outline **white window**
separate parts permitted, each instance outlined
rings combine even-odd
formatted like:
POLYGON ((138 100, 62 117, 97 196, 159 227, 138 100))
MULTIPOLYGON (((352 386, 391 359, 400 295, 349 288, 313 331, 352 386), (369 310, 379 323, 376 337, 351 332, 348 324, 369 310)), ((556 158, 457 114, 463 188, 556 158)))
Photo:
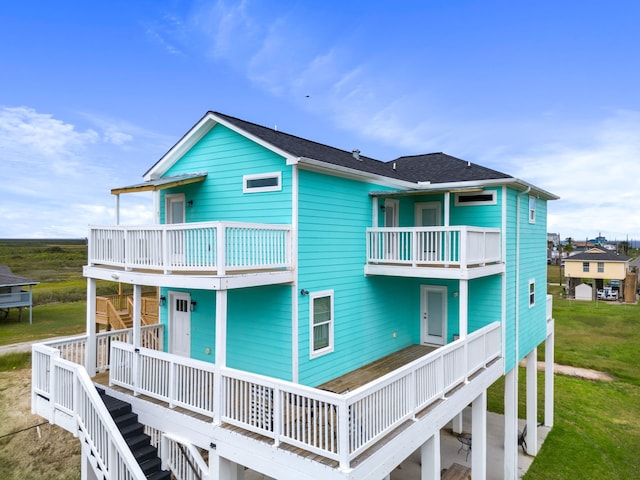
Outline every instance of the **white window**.
POLYGON ((583 272, 585 273, 589 272, 590 268, 590 263, 588 262, 583 262, 583 272))
POLYGON ((250 193, 263 192, 278 191, 282 190, 281 179, 281 172, 271 172, 271 173, 244 175, 243 178, 243 193, 250 193))
POLYGON ((529 196, 529 223, 535 223, 536 219, 536 197, 534 196, 529 196))
POLYGON ((598 273, 604 273, 605 269, 605 265, 604 262, 598 262, 597 265, 597 269, 598 273))
POLYGON ((310 308, 310 330, 311 334, 310 345, 310 352, 311 358, 313 358, 332 352, 334 348, 333 338, 334 320, 333 295, 333 290, 317 292, 309 294, 310 308))
POLYGON ((532 307, 535 305, 535 280, 530 280, 529 285, 529 306, 532 307))
POLYGON ((486 205, 494 205, 497 203, 495 190, 487 190, 485 191, 469 193, 455 193, 455 206, 463 206, 486 205))

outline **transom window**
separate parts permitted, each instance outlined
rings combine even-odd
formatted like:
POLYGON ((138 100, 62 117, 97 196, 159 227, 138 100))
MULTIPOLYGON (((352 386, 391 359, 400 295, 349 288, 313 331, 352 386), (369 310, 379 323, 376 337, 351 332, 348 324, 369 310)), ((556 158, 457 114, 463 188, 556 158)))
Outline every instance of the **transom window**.
POLYGON ((455 193, 455 206, 466 206, 495 204, 497 203, 495 190, 487 190, 485 191, 469 193, 455 193))
POLYGON ((313 358, 332 352, 334 348, 333 340, 334 320, 333 297, 333 290, 311 293, 309 297, 310 303, 310 309, 311 353, 311 358, 313 358))
POLYGON ((281 172, 271 172, 271 173, 244 175, 243 178, 243 193, 251 193, 275 191, 279 191, 282 189, 281 180, 281 172))

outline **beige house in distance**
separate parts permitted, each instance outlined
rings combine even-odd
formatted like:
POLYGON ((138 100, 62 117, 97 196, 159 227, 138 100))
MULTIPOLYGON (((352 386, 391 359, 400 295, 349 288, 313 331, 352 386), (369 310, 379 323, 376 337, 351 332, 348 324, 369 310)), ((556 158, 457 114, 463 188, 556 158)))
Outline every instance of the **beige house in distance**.
POLYGON ((631 257, 596 247, 575 255, 568 257, 564 260, 565 264, 565 275, 567 279, 569 296, 574 296, 576 287, 582 279, 593 279, 594 283, 593 298, 615 300, 622 296, 629 269, 629 262, 631 257), (609 286, 605 286, 605 280, 613 280, 619 282, 619 289, 613 289, 609 286))

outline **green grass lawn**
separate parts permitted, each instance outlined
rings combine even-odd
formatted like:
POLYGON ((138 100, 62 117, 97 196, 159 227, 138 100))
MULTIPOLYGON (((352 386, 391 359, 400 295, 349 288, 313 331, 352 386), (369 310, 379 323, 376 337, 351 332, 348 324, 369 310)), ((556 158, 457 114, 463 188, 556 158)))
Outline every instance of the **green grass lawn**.
MULTIPOLYGON (((640 365, 636 352, 640 351, 640 306, 601 302, 597 303, 562 299, 554 295, 554 312, 556 337, 555 360, 560 363, 608 372, 616 378, 614 382, 596 382, 555 375, 555 423, 540 452, 525 476, 525 480, 562 479, 574 478, 585 479, 636 479, 640 470, 640 365)), ((504 383, 502 379, 489 389, 489 410, 503 414, 503 401, 504 383)), ((519 375, 519 417, 525 418, 525 370, 521 368, 519 375)), ((543 421, 544 404, 543 373, 538 374, 538 420, 543 421)))
POLYGON ((59 303, 33 307, 33 322, 30 326, 27 308, 23 312, 23 317, 20 323, 17 309, 11 309, 7 318, 0 314, 0 345, 5 345, 60 336, 73 335, 83 333, 86 329, 86 302, 76 302, 72 303, 59 303))

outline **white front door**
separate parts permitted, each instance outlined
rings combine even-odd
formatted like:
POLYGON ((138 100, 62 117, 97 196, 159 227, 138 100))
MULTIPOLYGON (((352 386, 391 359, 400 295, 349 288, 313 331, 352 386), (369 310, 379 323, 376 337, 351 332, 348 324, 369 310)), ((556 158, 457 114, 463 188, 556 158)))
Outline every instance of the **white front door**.
MULTIPOLYGON (((418 262, 437 262, 441 260, 440 252, 442 251, 443 242, 442 233, 438 231, 433 232, 421 232, 417 237, 418 249, 417 247, 418 262)), ((420 202, 415 205, 415 227, 432 227, 441 225, 441 206, 440 202, 420 202)))
MULTIPOLYGON (((384 222, 384 227, 398 227, 399 223, 399 201, 394 199, 385 199, 384 222)), ((385 260, 395 260, 398 258, 399 238, 399 232, 387 232, 384 238, 385 249, 384 247, 385 260)))
MULTIPOLYGON (((165 222, 168 224, 176 224, 185 223, 185 199, 184 194, 173 194, 165 196, 166 203, 165 208, 165 222)), ((185 243, 183 231, 171 231, 167 240, 169 243, 169 252, 172 254, 170 260, 172 264, 181 264, 184 260, 185 243)))
POLYGON ((446 344, 447 334, 447 287, 441 286, 421 285, 421 337, 422 343, 427 344, 443 345, 446 344))
POLYGON ((190 347, 191 343, 190 336, 190 294, 179 292, 169 292, 170 309, 169 310, 169 347, 170 353, 181 356, 190 357, 190 347))

